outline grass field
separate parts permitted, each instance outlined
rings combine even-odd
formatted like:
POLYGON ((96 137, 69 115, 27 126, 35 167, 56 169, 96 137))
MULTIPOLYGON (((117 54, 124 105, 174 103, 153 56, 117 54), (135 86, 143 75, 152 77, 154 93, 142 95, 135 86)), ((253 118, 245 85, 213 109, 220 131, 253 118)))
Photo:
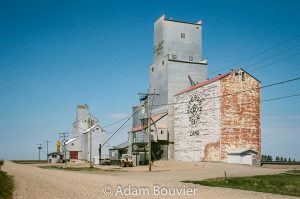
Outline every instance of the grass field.
POLYGON ((47 163, 47 160, 12 160, 12 162, 19 164, 38 164, 47 163))
POLYGON ((14 186, 13 180, 12 176, 7 175, 7 173, 2 171, 1 172, 1 167, 4 163, 1 159, 0 161, 0 199, 11 199, 13 194, 14 186))
POLYGON ((87 167, 70 167, 54 166, 39 166, 39 168, 48 169, 56 169, 69 171, 73 171, 90 172, 96 172, 94 173, 100 172, 117 171, 119 170, 107 169, 95 168, 94 166, 93 168, 87 167))
POLYGON ((206 186, 219 187, 223 187, 237 189, 254 191, 259 192, 263 192, 270 193, 300 197, 300 170, 292 170, 285 173, 274 175, 266 175, 247 177, 222 178, 209 179, 196 181, 191 181, 187 180, 182 182, 189 183, 198 184, 206 186))

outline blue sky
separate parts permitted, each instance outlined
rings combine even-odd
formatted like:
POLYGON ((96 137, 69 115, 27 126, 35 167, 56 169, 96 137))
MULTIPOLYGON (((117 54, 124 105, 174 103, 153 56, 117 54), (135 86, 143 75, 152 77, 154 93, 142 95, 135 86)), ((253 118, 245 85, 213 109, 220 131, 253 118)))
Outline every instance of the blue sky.
MULTIPOLYGON (((0 101, 1 105, 0 126, 0 158, 9 159, 26 159, 37 158, 37 144, 47 140, 57 141, 59 132, 71 132, 71 125, 75 119, 76 105, 84 103, 88 104, 92 113, 105 125, 115 121, 130 113, 132 105, 139 103, 137 93, 146 91, 149 79, 148 68, 153 59, 153 24, 163 13, 169 18, 192 22, 203 20, 203 56, 209 60, 209 76, 211 77, 237 67, 241 67, 260 79, 263 85, 293 78, 300 76, 300 26, 299 1, 279 1, 273 0, 245 1, 97 1, 12 1, 0 1, 0 101), (235 63, 272 47, 272 49, 241 63, 235 63)), ((290 157, 300 160, 300 110, 299 97, 262 103, 261 107, 262 153, 290 157)), ((290 83, 261 90, 261 98, 264 99, 300 93, 300 80, 290 83)), ((126 128, 111 140, 110 146, 126 141, 126 128)), ((112 126, 108 132, 118 127, 112 126)), ((54 142, 49 149, 54 150, 54 142)))

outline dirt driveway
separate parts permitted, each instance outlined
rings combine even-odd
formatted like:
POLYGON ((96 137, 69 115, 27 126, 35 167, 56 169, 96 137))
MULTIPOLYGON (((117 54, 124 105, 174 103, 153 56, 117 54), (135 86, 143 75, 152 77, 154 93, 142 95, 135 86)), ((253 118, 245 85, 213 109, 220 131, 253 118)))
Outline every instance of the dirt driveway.
POLYGON ((192 180, 225 176, 223 175, 225 170, 228 176, 237 176, 267 174, 280 173, 286 169, 264 168, 240 165, 233 165, 221 163, 187 163, 171 161, 167 162, 163 161, 155 163, 152 173, 146 172, 147 167, 139 167, 123 169, 119 171, 105 171, 98 173, 87 173, 71 171, 42 169, 34 165, 17 164, 6 161, 2 169, 14 177, 16 184, 15 198, 19 199, 24 198, 32 199, 36 198, 43 199, 65 198, 76 199, 127 198, 222 198, 235 198, 239 199, 244 198, 293 198, 284 196, 223 188, 215 188, 181 183, 180 180, 192 180))

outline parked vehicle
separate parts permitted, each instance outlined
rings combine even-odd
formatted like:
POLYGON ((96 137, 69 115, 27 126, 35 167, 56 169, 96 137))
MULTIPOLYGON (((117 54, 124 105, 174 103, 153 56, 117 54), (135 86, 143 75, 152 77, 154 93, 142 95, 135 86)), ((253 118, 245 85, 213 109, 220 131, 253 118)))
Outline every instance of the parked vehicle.
POLYGON ((103 165, 111 165, 111 159, 109 158, 104 158, 103 160, 102 158, 100 164, 103 165))
POLYGON ((133 165, 132 159, 131 159, 129 154, 122 154, 121 159, 121 167, 132 167, 133 165))

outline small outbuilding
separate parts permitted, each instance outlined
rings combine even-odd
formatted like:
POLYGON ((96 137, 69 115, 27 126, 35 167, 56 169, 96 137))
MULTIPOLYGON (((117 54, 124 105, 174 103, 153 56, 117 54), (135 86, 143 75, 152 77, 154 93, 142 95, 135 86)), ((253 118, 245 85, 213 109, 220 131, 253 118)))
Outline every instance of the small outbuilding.
POLYGON ((56 163, 60 162, 61 159, 62 161, 63 155, 62 154, 57 152, 53 152, 53 153, 48 154, 48 163, 56 163))
POLYGON ((116 146, 114 146, 110 149, 109 150, 109 157, 113 160, 119 160, 121 158, 122 154, 128 154, 129 144, 129 142, 127 141, 123 143, 116 146))
POLYGON ((242 164, 253 165, 257 164, 257 152, 251 149, 238 149, 240 150, 236 150, 228 152, 227 155, 228 159, 227 160, 228 163, 242 164))

